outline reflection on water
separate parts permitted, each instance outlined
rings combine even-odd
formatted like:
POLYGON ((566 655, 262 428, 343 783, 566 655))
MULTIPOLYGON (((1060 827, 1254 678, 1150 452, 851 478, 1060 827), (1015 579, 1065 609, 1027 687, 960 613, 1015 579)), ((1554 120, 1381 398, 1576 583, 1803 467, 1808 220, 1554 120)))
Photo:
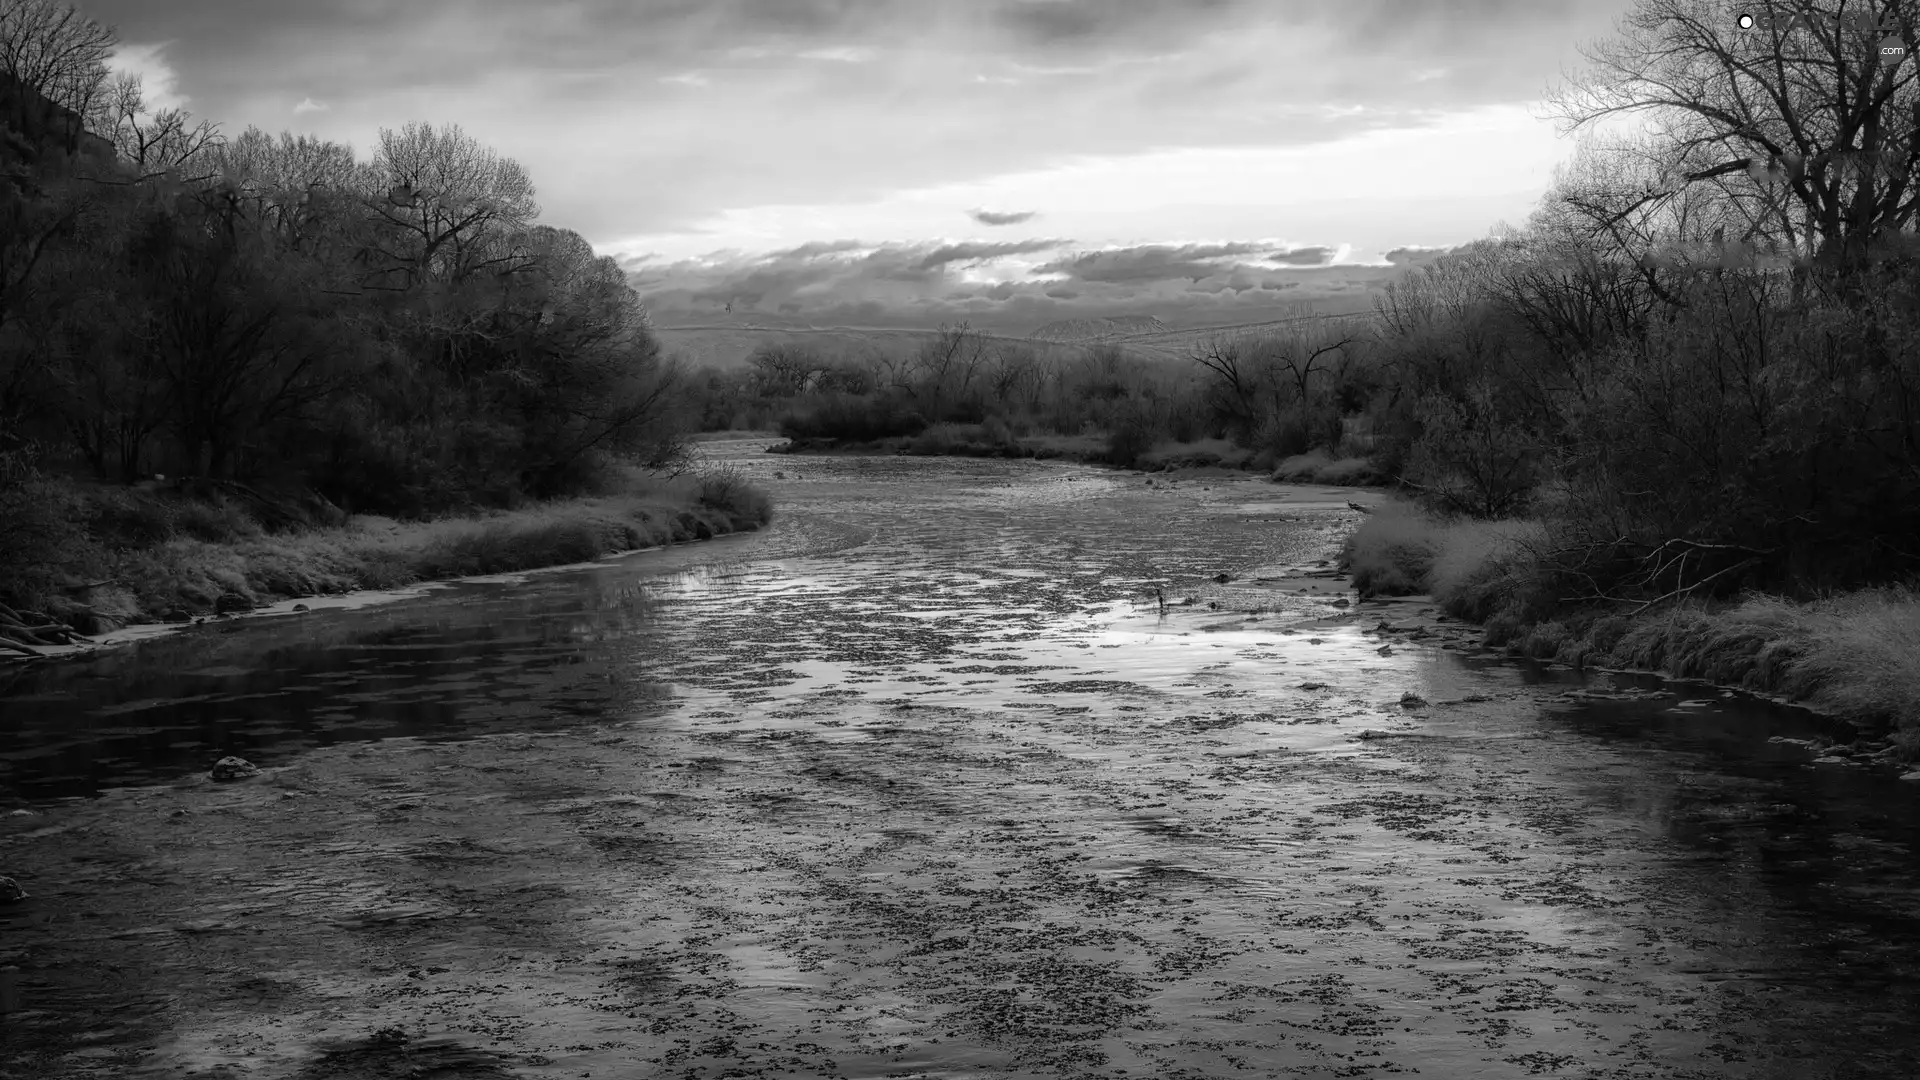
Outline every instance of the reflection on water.
POLYGON ((531 577, 521 584, 460 585, 390 606, 211 624, 85 660, 14 673, 4 705, 11 740, 0 754, 0 782, 8 793, 33 799, 94 792, 103 787, 154 782, 201 769, 225 753, 278 762, 310 746, 396 736, 442 737, 537 728, 635 714, 671 695, 671 688, 640 675, 632 661, 633 641, 655 635, 652 595, 699 571, 640 583, 625 564, 619 570, 531 577))
MULTIPOLYGON (((302 865, 231 870, 234 907, 300 927, 324 909, 260 897, 303 888, 339 908, 339 880, 430 897, 418 911, 457 911, 461 888, 533 896, 512 951, 568 957, 479 970, 492 925, 435 930, 447 994, 491 993, 550 1045, 528 1075, 811 1075, 1892 1076, 1919 1051, 1920 795, 1882 770, 1810 764, 1806 751, 1766 740, 1820 729, 1801 711, 1626 675, 1594 682, 1656 692, 1631 702, 1564 695, 1590 681, 1566 670, 1400 645, 1389 655, 1324 600, 1241 584, 1319 559, 1349 520, 1337 498, 1309 506, 1252 482, 1156 491, 1116 474, 1034 462, 740 458, 741 468, 775 480, 784 514, 768 532, 511 581, 461 584, 391 606, 221 624, 12 677, 0 781, 36 800, 197 773, 225 752, 280 766, 326 744, 406 736, 449 741, 507 732, 592 732, 577 776, 517 775, 510 755, 475 770, 382 763, 381 845, 336 840, 320 886, 291 884, 302 865), (1196 604, 1161 615, 1151 586, 1196 604), (460 815, 426 821, 422 808, 459 802, 460 815), (571 842, 570 857, 520 864, 571 842), (408 886, 394 865, 426 866, 408 886)), ((193 1027, 213 1046, 259 1017, 208 1013, 193 1027)))

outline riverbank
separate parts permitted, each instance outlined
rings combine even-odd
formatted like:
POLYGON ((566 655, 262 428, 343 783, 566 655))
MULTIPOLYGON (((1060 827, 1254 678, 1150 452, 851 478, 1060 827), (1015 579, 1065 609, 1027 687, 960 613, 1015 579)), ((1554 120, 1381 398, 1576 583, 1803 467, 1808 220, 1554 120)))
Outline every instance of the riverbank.
POLYGON ((1808 708, 1860 731, 1858 738, 1818 741, 1809 747, 1827 758, 1912 763, 1920 759, 1920 594, 1894 587, 1842 594, 1805 604, 1770 595, 1749 595, 1733 601, 1688 601, 1631 615, 1592 606, 1560 605, 1549 618, 1528 615, 1520 598, 1543 530, 1534 522, 1436 522, 1404 503, 1387 502, 1355 530, 1343 547, 1341 563, 1363 595, 1395 613, 1376 629, 1382 635, 1457 641, 1475 637, 1483 647, 1579 669, 1650 674, 1671 679, 1697 680, 1808 708))
POLYGON ((571 565, 627 552, 758 529, 772 520, 773 504, 767 493, 730 469, 673 479, 634 479, 624 493, 569 499, 477 516, 405 522, 372 515, 356 516, 341 524, 267 533, 230 506, 222 534, 213 539, 169 532, 151 544, 111 548, 91 543, 76 550, 72 577, 90 573, 105 578, 43 601, 44 615, 84 636, 48 637, 50 644, 15 644, 4 655, 16 660, 74 655, 211 618, 295 608, 298 601, 401 590, 426 583, 571 565))
POLYGON ((1276 482, 1341 486, 1378 486, 1387 481, 1364 456, 1337 456, 1322 448, 1280 459, 1274 453, 1239 446, 1226 439, 1163 440, 1129 455, 1118 451, 1111 436, 1043 434, 1014 435, 1003 426, 937 424, 918 435, 865 440, 777 437, 767 452, 793 454, 885 454, 1072 461, 1152 472, 1219 470, 1224 474, 1265 473, 1276 482))

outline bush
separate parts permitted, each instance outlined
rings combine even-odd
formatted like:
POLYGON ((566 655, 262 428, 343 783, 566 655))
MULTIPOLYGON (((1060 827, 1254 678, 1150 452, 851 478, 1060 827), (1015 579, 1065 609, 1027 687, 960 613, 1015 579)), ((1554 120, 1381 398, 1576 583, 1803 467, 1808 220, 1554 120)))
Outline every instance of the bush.
POLYGON ((1426 592, 1428 575, 1439 552, 1444 528, 1411 505, 1390 501, 1379 506, 1344 542, 1340 559, 1341 568, 1353 576, 1355 587, 1364 595, 1408 595, 1426 592))
POLYGON ((1376 480, 1376 473, 1370 461, 1359 457, 1350 457, 1329 462, 1313 473, 1313 482, 1333 486, 1350 486, 1370 484, 1376 480))
POLYGON ((1117 420, 1107 439, 1104 456, 1107 462, 1117 466, 1130 468, 1136 464, 1142 456, 1152 449, 1157 440, 1156 426, 1148 408, 1142 405, 1125 411, 1117 420))
POLYGON ((1280 461, 1270 476, 1275 481, 1295 483, 1311 483, 1318 472, 1332 463, 1325 451, 1319 450, 1311 450, 1306 452, 1289 456, 1280 461))
POLYGON ((749 482, 743 473, 733 467, 705 472, 696 479, 696 506, 722 513, 733 528, 756 528, 771 521, 773 514, 772 500, 765 491, 749 482))
POLYGON ((888 438, 919 435, 928 428, 928 420, 901 399, 893 395, 859 396, 835 393, 821 395, 803 403, 796 404, 780 415, 776 427, 781 435, 794 439, 825 439, 864 442, 888 438))
POLYGON ((1445 527, 1427 578, 1428 590, 1442 609, 1455 617, 1481 623, 1497 612, 1522 601, 1537 579, 1537 570, 1547 534, 1541 523, 1524 521, 1462 521, 1445 527))
POLYGON ((15 607, 39 608, 54 594, 62 578, 76 570, 85 571, 100 557, 82 525, 84 512, 78 499, 68 488, 23 465, 10 476, 0 475, 0 552, 0 599, 15 607))

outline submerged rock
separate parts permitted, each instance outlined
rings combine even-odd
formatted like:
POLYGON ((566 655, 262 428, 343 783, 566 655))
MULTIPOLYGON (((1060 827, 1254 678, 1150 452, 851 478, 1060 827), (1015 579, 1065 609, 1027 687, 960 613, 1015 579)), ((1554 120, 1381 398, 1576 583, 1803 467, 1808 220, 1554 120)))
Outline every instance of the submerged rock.
POLYGON ((1389 656, 1393 654, 1393 648, 1389 645, 1381 645, 1376 651, 1378 655, 1385 656, 1389 656))
POLYGON ((213 781, 231 781, 259 775, 259 771, 257 767, 245 759, 235 756, 227 756, 217 761, 208 774, 213 781))
POLYGON ((26 893, 11 877, 0 876, 0 903, 13 903, 29 898, 30 894, 26 893))

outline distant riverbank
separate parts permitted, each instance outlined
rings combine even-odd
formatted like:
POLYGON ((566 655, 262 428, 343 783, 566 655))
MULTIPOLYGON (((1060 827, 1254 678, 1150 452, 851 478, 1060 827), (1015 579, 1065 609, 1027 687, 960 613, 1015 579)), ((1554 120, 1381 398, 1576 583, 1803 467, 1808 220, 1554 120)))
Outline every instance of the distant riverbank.
POLYGON ((947 423, 933 425, 920 434, 867 440, 774 437, 769 453, 885 454, 1073 461, 1093 465, 1107 465, 1149 472, 1197 470, 1266 473, 1275 481, 1341 486, 1376 485, 1384 480, 1365 458, 1335 458, 1322 450, 1280 459, 1273 454, 1238 446, 1225 439, 1163 440, 1131 455, 1116 454, 1112 438, 1103 435, 1015 434, 991 424, 968 425, 947 423))

